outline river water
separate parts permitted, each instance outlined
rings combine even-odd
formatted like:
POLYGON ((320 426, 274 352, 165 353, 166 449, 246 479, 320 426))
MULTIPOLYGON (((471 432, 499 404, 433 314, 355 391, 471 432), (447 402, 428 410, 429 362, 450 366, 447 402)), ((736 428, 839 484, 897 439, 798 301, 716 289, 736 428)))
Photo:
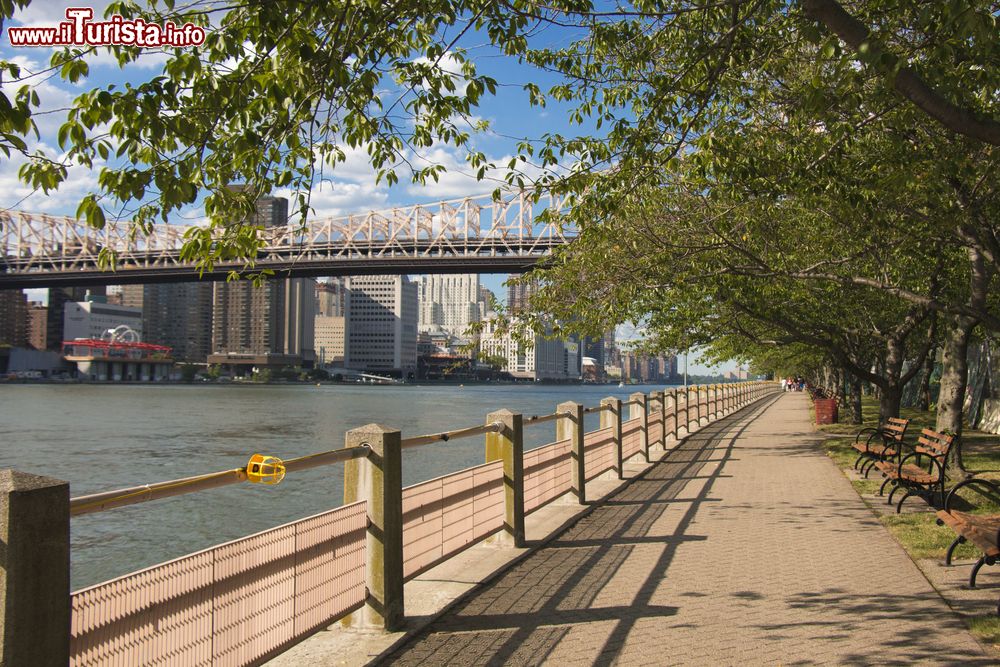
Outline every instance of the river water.
MULTIPOLYGON (((608 395, 626 399, 631 392, 649 392, 662 386, 559 385, 391 386, 337 385, 0 385, 0 466, 68 480, 73 496, 244 466, 252 453, 270 454, 286 459, 343 446, 345 431, 374 421, 401 429, 405 437, 484 423, 486 414, 503 407, 527 415, 552 413, 559 402, 573 400, 591 407, 608 395)), ((75 589, 338 506, 343 496, 343 465, 335 465, 291 474, 278 486, 242 484, 78 517, 72 520, 72 582, 75 589)), ((403 451, 404 485, 410 485, 484 462, 483 435, 403 451)), ((554 421, 525 428, 525 447, 530 448, 554 441, 554 421)), ((596 428, 598 415, 588 415, 587 430, 596 428)))

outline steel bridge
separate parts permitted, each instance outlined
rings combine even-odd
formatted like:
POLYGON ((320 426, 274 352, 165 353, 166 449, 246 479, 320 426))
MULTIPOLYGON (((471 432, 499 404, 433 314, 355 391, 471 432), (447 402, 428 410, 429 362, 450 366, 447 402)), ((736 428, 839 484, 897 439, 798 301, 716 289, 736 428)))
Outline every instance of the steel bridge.
MULTIPOLYGON (((538 222, 538 212, 546 208, 558 213, 565 209, 565 198, 545 194, 537 203, 529 191, 518 191, 495 200, 488 195, 376 211, 261 229, 264 246, 256 257, 254 270, 271 269, 280 277, 447 273, 523 273, 576 236, 572 230, 563 229, 556 221, 538 222)), ((109 221, 102 230, 94 229, 76 218, 14 211, 0 213, 0 289, 84 285, 180 282, 198 279, 193 263, 181 260, 181 249, 192 226, 166 224, 156 225, 148 236, 130 234, 130 221, 109 221), (97 260, 103 248, 112 250, 117 260, 114 271, 101 269, 97 260)), ((216 263, 212 271, 205 271, 201 279, 224 280, 230 272, 246 270, 244 261, 216 263)))

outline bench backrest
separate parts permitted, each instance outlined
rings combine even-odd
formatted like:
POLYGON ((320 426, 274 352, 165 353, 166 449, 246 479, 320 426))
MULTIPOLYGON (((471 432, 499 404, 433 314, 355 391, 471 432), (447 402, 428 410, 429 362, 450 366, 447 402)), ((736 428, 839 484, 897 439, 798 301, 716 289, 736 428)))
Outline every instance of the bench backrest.
POLYGON ((910 421, 909 419, 895 418, 889 418, 886 423, 882 428, 883 432, 895 441, 902 441, 910 421))
POLYGON ((939 460, 940 463, 944 464, 954 440, 954 435, 943 434, 930 429, 923 429, 917 443, 915 450, 921 453, 932 457, 939 460))

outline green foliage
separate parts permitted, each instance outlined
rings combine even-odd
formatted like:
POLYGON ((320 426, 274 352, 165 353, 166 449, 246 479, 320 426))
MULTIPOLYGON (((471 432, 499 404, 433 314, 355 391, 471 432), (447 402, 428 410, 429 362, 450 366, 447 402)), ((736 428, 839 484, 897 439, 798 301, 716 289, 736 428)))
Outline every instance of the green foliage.
POLYGON ((192 383, 195 379, 199 370, 197 365, 186 363, 180 365, 181 380, 188 383, 192 383))

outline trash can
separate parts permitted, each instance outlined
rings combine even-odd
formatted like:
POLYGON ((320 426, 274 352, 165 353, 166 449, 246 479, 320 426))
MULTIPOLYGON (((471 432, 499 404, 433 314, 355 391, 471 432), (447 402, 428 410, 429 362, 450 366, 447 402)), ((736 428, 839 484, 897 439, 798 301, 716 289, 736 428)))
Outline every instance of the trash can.
POLYGON ((838 423, 838 405, 836 399, 816 399, 814 403, 817 425, 838 423))

